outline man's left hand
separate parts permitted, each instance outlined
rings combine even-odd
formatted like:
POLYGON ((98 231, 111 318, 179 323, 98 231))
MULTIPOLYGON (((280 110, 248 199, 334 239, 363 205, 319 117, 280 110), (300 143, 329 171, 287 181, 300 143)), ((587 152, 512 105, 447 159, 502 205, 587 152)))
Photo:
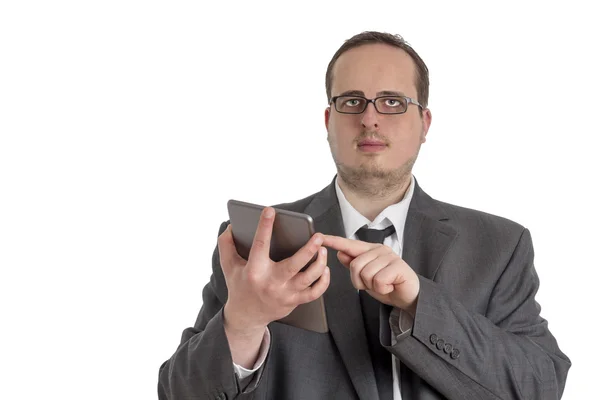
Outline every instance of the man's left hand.
POLYGON ((414 318, 420 286, 418 276, 406 262, 389 247, 378 243, 371 243, 328 235, 324 235, 324 246, 338 250, 338 260, 350 270, 351 280, 355 288, 359 290, 365 290, 373 297, 383 303, 405 310, 414 318))

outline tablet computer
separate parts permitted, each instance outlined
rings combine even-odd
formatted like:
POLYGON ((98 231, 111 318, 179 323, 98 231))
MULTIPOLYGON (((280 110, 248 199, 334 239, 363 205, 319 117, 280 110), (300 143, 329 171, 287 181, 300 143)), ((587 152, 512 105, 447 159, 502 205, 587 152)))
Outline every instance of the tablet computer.
MULTIPOLYGON (((309 241, 315 232, 312 218, 309 215, 276 208, 274 208, 276 212, 270 245, 270 258, 276 262, 290 257, 309 241)), ((240 256, 247 260, 264 206, 230 199, 227 204, 233 236, 237 251, 240 256)), ((321 333, 328 332, 328 328, 323 296, 311 302, 299 305, 286 317, 278 321, 285 324, 321 333)), ((303 269, 307 268, 316 258, 316 253, 313 258, 303 269)))

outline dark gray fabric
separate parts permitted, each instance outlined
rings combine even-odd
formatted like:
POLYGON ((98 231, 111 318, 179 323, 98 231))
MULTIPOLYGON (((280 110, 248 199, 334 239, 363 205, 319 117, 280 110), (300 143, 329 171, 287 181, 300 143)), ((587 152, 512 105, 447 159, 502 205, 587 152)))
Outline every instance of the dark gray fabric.
MULTIPOLYGON (((559 399, 563 392, 570 361, 560 350, 545 321, 535 300, 539 282, 533 263, 533 248, 529 231, 518 224, 503 218, 433 200, 416 185, 404 232, 403 258, 419 275, 421 286, 413 328, 402 335, 397 327, 392 341, 388 326, 380 332, 382 344, 401 361, 401 387, 403 400, 472 399, 559 399)), ((159 368, 158 399, 258 399, 303 400, 336 399, 377 399, 378 395, 358 297, 345 267, 340 264, 334 251, 328 252, 328 264, 331 269, 331 284, 324 296, 330 332, 325 334, 314 333, 275 322, 268 326, 273 337, 266 361, 245 390, 241 390, 233 370, 231 356, 223 328, 222 308, 227 298, 227 290, 216 250, 213 257, 213 275, 202 291, 203 305, 194 326, 185 330, 180 344, 172 357, 159 368)), ((344 236, 343 224, 333 182, 321 192, 296 202, 276 207, 311 214, 318 232, 344 236)), ((381 307, 384 328, 392 310, 390 306, 381 307)), ((221 225, 219 233, 227 227, 226 222, 221 225)))

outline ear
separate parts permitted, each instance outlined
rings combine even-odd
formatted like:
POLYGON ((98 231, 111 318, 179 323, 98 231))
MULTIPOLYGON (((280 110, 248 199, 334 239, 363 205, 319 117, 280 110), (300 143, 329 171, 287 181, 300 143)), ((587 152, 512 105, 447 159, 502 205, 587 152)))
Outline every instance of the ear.
POLYGON ((330 107, 327 107, 325 110, 324 116, 325 120, 325 125, 327 130, 329 130, 328 126, 329 124, 330 113, 331 113, 330 107))
POLYGON ((421 139, 421 143, 425 143, 426 141, 426 136, 427 134, 432 121, 432 115, 430 110, 429 109, 425 109, 422 113, 422 128, 421 139))

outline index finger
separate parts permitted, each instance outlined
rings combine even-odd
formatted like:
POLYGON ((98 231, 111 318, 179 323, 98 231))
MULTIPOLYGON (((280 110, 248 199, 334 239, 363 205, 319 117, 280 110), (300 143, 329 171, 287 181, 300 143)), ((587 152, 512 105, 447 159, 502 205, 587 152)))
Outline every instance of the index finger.
POLYGON ((264 260, 269 258, 270 245, 272 233, 275 214, 275 210, 271 207, 265 207, 261 214, 250 252, 248 257, 248 261, 256 259, 259 260, 264 260))
POLYGON ((324 239, 323 246, 330 247, 339 251, 341 251, 351 256, 352 257, 356 257, 380 245, 379 244, 364 242, 362 241, 349 239, 337 236, 329 235, 323 235, 324 239))

